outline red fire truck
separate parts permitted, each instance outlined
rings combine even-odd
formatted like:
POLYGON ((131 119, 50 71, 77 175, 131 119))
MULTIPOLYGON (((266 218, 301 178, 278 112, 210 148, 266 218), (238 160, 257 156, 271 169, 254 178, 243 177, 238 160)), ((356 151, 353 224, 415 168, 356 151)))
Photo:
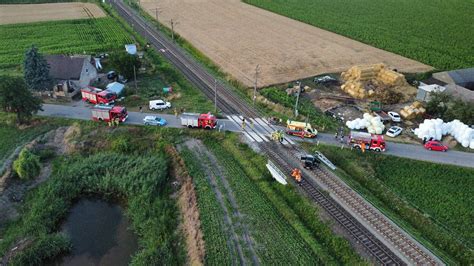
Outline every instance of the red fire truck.
POLYGON ((89 87, 82 89, 81 90, 82 100, 93 104, 109 104, 114 102, 117 97, 117 94, 111 91, 98 89, 99 88, 90 87, 89 85, 89 87))
POLYGON ((116 121, 117 118, 119 122, 125 122, 128 117, 128 113, 125 107, 115 106, 97 105, 92 108, 92 119, 95 121, 106 121, 104 122, 116 121))
POLYGON ((383 135, 369 134, 371 133, 361 132, 351 131, 349 138, 349 142, 354 148, 366 150, 373 150, 378 152, 385 151, 386 145, 384 140, 383 135))
POLYGON ((195 127, 209 129, 214 129, 217 125, 217 120, 215 116, 210 113, 205 114, 191 113, 183 113, 180 118, 181 122, 182 125, 191 128, 195 127))

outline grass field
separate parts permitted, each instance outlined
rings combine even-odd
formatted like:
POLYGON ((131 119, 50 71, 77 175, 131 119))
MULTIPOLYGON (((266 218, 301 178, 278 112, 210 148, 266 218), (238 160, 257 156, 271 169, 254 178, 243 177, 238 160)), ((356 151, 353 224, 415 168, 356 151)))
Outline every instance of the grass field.
POLYGON ((21 70, 25 52, 31 45, 35 44, 43 54, 89 54, 99 52, 105 52, 109 53, 114 50, 123 49, 124 44, 131 43, 132 39, 129 35, 114 19, 107 17, 108 18, 88 19, 20 24, 4 25, 0 26, 0 32, 2 32, 2 39, 0 42, 0 71, 5 72, 20 72, 21 70))
POLYGON ((462 264, 469 264, 473 262, 474 258, 471 251, 474 239, 474 227, 472 222, 474 215, 474 173, 473 169, 431 163, 369 153, 363 154, 330 146, 321 146, 317 149, 322 152, 341 169, 341 176, 345 176, 351 186, 363 193, 383 209, 387 210, 400 220, 409 224, 417 235, 429 240, 436 247, 446 253, 453 259, 462 264))
POLYGON ((436 1, 420 0, 415 2, 408 0, 397 1, 367 0, 350 1, 336 0, 332 1, 326 0, 243 0, 245 2, 291 18, 349 37, 385 50, 390 51, 414 59, 432 66, 438 69, 452 69, 474 67, 474 26, 474 5, 473 1, 457 0, 436 1))
POLYGON ((185 161, 196 186, 198 194, 198 203, 206 247, 206 264, 213 265, 231 264, 238 255, 238 249, 233 246, 240 246, 243 251, 243 256, 251 262, 251 250, 243 237, 234 245, 230 244, 233 238, 229 231, 235 231, 237 235, 247 232, 253 242, 253 250, 261 264, 300 264, 304 265, 315 264, 363 264, 362 260, 357 256, 346 241, 334 235, 329 226, 320 221, 315 207, 306 199, 302 197, 290 186, 285 187, 274 181, 269 175, 265 167, 266 160, 245 145, 238 143, 238 135, 231 135, 226 138, 205 136, 204 143, 208 150, 217 158, 215 162, 203 152, 197 154, 187 150, 183 151, 185 161), (210 165, 215 173, 215 184, 207 181, 205 165, 210 165), (230 222, 226 223, 224 218, 226 213, 231 214, 230 222), (216 191, 220 191, 223 197, 218 197, 216 191), (228 227, 229 223, 234 225, 233 229, 228 227))
POLYGON ((36 137, 55 127, 55 126, 52 122, 48 124, 40 124, 36 126, 35 125, 28 127, 24 128, 20 128, 15 125, 14 116, 1 112, 0 113, 0 166, 2 166, 4 162, 17 147, 27 143, 32 140, 36 137))

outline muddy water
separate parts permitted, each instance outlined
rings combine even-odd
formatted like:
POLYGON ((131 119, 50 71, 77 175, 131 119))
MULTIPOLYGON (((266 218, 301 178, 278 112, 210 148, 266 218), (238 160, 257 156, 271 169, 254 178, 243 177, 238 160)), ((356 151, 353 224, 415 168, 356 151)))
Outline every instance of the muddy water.
POLYGON ((70 214, 67 219, 62 228, 65 233, 70 237, 73 247, 72 251, 65 256, 55 261, 54 265, 82 266, 95 265, 128 265, 132 255, 138 250, 137 238, 128 228, 130 224, 121 207, 117 205, 108 203, 100 200, 85 199, 78 202, 71 210, 70 214))

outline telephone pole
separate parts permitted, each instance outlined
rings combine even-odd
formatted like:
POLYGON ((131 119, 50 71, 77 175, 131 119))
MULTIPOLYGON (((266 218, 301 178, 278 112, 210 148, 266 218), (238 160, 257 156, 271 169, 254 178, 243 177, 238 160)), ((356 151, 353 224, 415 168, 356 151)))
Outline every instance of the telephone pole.
POLYGON ((257 86, 258 78, 259 66, 258 63, 255 69, 255 75, 254 90, 253 101, 253 105, 255 105, 256 97, 257 86))
POLYGON ((137 83, 136 72, 136 68, 134 64, 133 68, 134 74, 134 82, 136 91, 138 91, 137 83))
POLYGON ((215 78, 214 83, 215 97, 214 101, 215 99, 215 113, 217 113, 217 81, 215 78))
POLYGON ((170 21, 172 33, 172 39, 174 42, 174 26, 179 24, 177 23, 179 22, 173 21, 173 20, 172 18, 170 21))
POLYGON ((156 20, 158 24, 158 27, 160 27, 159 18, 159 14, 162 12, 160 8, 156 7, 158 8, 155 8, 155 12, 156 20))
POLYGON ((297 83, 299 88, 298 91, 297 97, 295 105, 295 117, 299 116, 298 115, 298 104, 301 91, 301 82, 299 81, 295 82, 297 83))

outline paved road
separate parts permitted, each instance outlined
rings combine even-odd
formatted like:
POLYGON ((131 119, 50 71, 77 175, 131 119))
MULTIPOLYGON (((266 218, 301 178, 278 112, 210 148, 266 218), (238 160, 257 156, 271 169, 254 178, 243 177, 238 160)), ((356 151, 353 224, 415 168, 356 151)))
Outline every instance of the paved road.
MULTIPOLYGON (((457 151, 439 152, 429 151, 425 149, 420 145, 403 144, 389 142, 386 154, 413 159, 468 167, 474 167, 474 153, 470 153, 457 151)), ((60 117, 87 120, 91 120, 90 106, 80 104, 77 106, 71 106, 44 104, 43 107, 44 111, 38 113, 43 116, 60 117)), ((341 143, 335 140, 333 134, 319 133, 317 139, 302 139, 298 137, 289 137, 295 141, 303 141, 316 143, 318 140, 322 143, 336 145, 341 145, 341 143)), ((147 115, 157 115, 150 113, 129 112, 129 118, 124 124, 143 125, 143 118, 147 115)), ((219 119, 219 124, 223 125, 222 130, 226 130, 236 132, 242 132, 238 124, 227 119, 219 119)), ((178 118, 173 115, 165 114, 157 114, 161 117, 165 118, 168 122, 168 126, 178 128, 182 127, 178 118)), ((263 134, 268 135, 268 132, 260 132, 263 134)))

